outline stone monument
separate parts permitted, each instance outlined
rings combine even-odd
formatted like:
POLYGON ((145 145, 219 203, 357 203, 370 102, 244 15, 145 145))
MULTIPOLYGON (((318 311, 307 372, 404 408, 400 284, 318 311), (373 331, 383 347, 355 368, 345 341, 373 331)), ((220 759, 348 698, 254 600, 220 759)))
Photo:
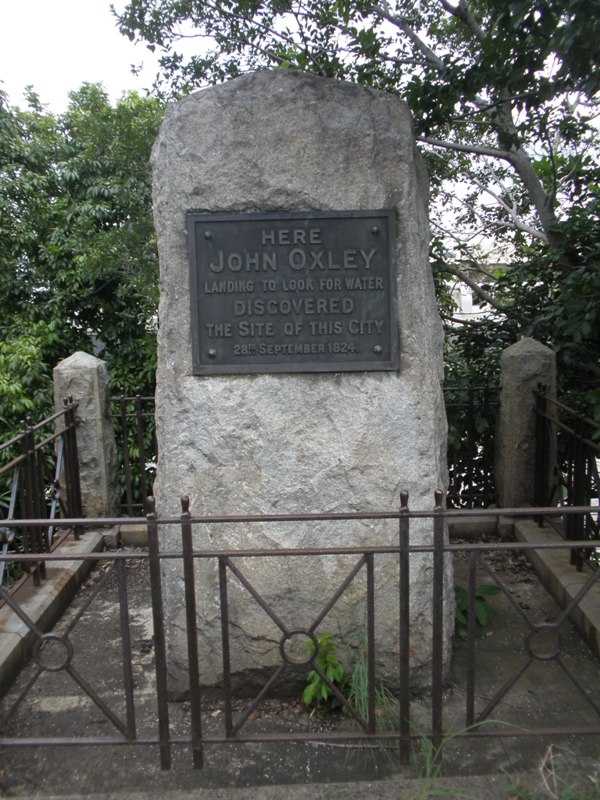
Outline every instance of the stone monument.
MULTIPOLYGON (((224 515, 397 510, 400 490, 408 490, 412 509, 432 509, 434 490, 446 487, 446 425, 442 389, 442 332, 428 260, 427 175, 415 147, 409 110, 397 97, 361 87, 284 69, 248 75, 198 92, 169 107, 153 151, 154 203, 161 273, 157 401, 158 467, 155 491, 158 515, 179 514, 179 496, 189 495, 193 514, 224 515)), ((242 560, 241 569, 255 588, 291 627, 308 626, 357 560, 346 556, 275 558, 242 560)), ((298 547, 396 543, 397 523, 299 523, 196 527, 195 548, 298 547)), ((246 590, 233 581, 229 596, 235 671, 245 679, 280 662, 280 633, 246 590)), ((216 564, 199 562, 198 629, 202 683, 218 684, 222 669, 216 564)), ((379 558, 376 563, 377 661, 381 674, 392 675, 398 656, 397 558, 379 558)), ((423 670, 421 684, 427 684, 431 629, 431 557, 424 554, 411 559, 411 620, 419 634, 410 641, 413 673, 423 670)), ((187 682, 184 608, 180 565, 174 561, 164 564, 167 636, 171 663, 171 694, 185 693, 187 682)), ((359 583, 346 592, 321 626, 350 641, 364 624, 364 591, 359 583)), ((413 522, 412 543, 431 540, 431 520, 413 522)), ((447 574, 446 632, 452 631, 451 574, 447 574)), ((160 545, 177 549, 179 531, 164 529, 160 545)))

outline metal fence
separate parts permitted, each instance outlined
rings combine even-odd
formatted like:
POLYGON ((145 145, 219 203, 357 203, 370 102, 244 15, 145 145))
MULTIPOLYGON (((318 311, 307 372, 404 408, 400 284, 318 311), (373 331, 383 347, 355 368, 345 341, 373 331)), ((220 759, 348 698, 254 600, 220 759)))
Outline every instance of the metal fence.
POLYGON ((128 397, 122 394, 112 400, 113 420, 117 442, 117 450, 119 458, 119 477, 121 497, 121 510, 124 515, 131 516, 143 514, 145 500, 152 492, 158 454, 155 433, 154 406, 154 397, 137 395, 128 397))
POLYGON ((494 464, 496 421, 499 404, 499 387, 493 386, 467 385, 444 387, 444 395, 448 424, 448 461, 449 483, 447 495, 447 503, 449 508, 484 508, 494 504, 496 497, 494 474, 494 464))
MULTIPOLYGON (((591 509, 586 513, 565 515, 560 528, 566 540, 584 540, 600 544, 600 482, 599 471, 600 449, 600 425, 557 400, 547 396, 544 388, 540 387, 536 393, 536 476, 543 476, 548 460, 554 460, 554 480, 549 496, 544 496, 544 481, 538 484, 536 501, 538 505, 587 506, 591 509)), ((583 548, 573 548, 572 561, 580 571, 585 559, 597 566, 599 561, 598 546, 583 548)))
MULTIPOLYGON (((449 488, 446 496, 449 508, 481 508, 489 506, 495 501, 494 464, 494 443, 496 416, 499 402, 499 387, 479 386, 444 387, 444 395, 449 428, 448 449, 449 488)), ((154 423, 154 398, 140 395, 129 396, 121 395, 113 399, 113 415, 120 461, 121 510, 127 516, 143 513, 145 497, 151 494, 158 456, 154 423)))
MULTIPOLYGON (((448 422, 448 459, 449 485, 446 497, 449 508, 486 508, 495 503, 494 463, 496 419, 499 405, 499 387, 466 385, 443 388, 448 422)), ((551 499, 538 492, 537 505, 549 505, 554 502, 570 505, 592 505, 599 495, 598 458, 600 452, 599 425, 562 404, 546 397, 538 392, 538 452, 541 464, 549 457, 549 438, 555 431, 558 435, 558 460, 556 468, 555 494, 551 499)), ((113 419, 117 440, 122 514, 129 516, 144 514, 144 499, 152 493, 158 454, 156 445, 153 396, 129 396, 121 395, 113 399, 113 419)), ((569 538, 598 538, 598 520, 572 518, 566 534, 569 538)), ((0 452, 15 446, 15 440, 0 446, 0 452)), ((33 426, 36 431, 55 417, 33 426)), ((11 490, 5 488, 4 493, 8 496, 11 490)))
MULTIPOLYGON (((18 435, 0 445, 0 536, 2 558, 14 548, 29 553, 46 553, 57 544, 58 525, 54 524, 57 516, 80 517, 82 513, 75 415, 77 404, 70 398, 65 400, 62 410, 34 425, 29 425, 18 435), (15 529, 11 528, 8 521, 15 519, 33 519, 43 519, 47 521, 43 528, 24 524, 15 529)), ((23 562, 21 568, 6 570, 6 560, 0 558, 0 584, 15 583, 23 570, 27 573, 32 572, 36 586, 45 576, 45 559, 35 559, 23 562)))
MULTIPOLYGON (((405 493, 397 512, 233 517, 193 517, 184 497, 181 517, 159 519, 153 511, 147 514, 148 553, 113 551, 80 557, 109 564, 119 592, 116 624, 121 631, 120 660, 111 673, 120 669, 119 709, 85 671, 85 653, 77 652, 71 636, 80 614, 63 633, 44 633, 3 588, 0 595, 9 609, 27 626, 33 639, 33 671, 16 698, 11 699, 0 722, 0 747, 18 747, 147 744, 158 748, 161 769, 170 769, 173 747, 186 746, 194 767, 202 768, 207 747, 275 742, 342 741, 397 748, 400 762, 405 764, 415 742, 427 737, 437 757, 446 738, 459 742, 464 739, 600 734, 600 677, 585 679, 572 666, 562 635, 572 616, 600 578, 600 572, 592 572, 565 610, 537 620, 519 603, 491 562, 494 554, 582 546, 585 542, 550 542, 534 544, 491 542, 449 543, 444 533, 447 520, 465 511, 447 511, 438 492, 433 511, 410 511, 405 493), (257 591, 244 571, 248 559, 326 558, 342 554, 351 560, 346 579, 328 595, 319 614, 307 620, 302 629, 293 628, 273 612, 272 598, 257 591), (257 549, 207 549, 207 526, 289 525, 295 522, 352 523, 358 521, 386 520, 396 531, 392 541, 383 544, 257 549), (340 703, 352 725, 338 730, 309 732, 302 729, 273 733, 252 729, 249 721, 269 695, 278 676, 291 668, 315 671, 340 703), (367 679, 364 710, 347 698, 319 665, 320 633, 327 625, 327 614, 359 577, 363 582, 367 605, 366 645, 367 679), (237 697, 231 678, 233 661, 228 589, 233 580, 246 593, 248 603, 256 601, 280 630, 280 664, 252 700, 237 697), (93 727, 26 737, 19 735, 19 715, 33 694, 35 684, 43 674, 60 675, 76 684, 111 725, 113 733, 103 737, 93 727), (196 568, 201 560, 217 571, 220 589, 216 601, 222 629, 221 652, 223 680, 218 688, 224 713, 220 730, 207 730, 198 647, 197 599, 206 588, 196 581, 196 568), (464 685, 452 689, 465 695, 461 713, 448 719, 444 668, 444 560, 460 554, 468 560, 465 651, 467 664, 464 685), (185 605, 190 713, 174 732, 170 720, 173 708, 168 699, 169 654, 165 634, 162 567, 175 560, 181 563, 185 581, 185 605), (382 729, 378 718, 375 627, 383 621, 376 618, 377 563, 391 558, 397 566, 397 618, 385 618, 385 625, 401 632, 393 694, 395 705, 390 724, 382 729), (478 672, 478 595, 481 580, 493 585, 513 610, 523 629, 511 632, 511 650, 520 645, 520 662, 495 678, 478 672), (413 557, 431 554, 432 580, 418 592, 431 592, 432 622, 429 719, 414 723, 411 648, 422 635, 419 622, 414 628, 410 618, 411 588, 409 577, 413 557), (140 684, 131 655, 131 627, 134 611, 129 605, 128 564, 133 558, 144 562, 151 598, 154 655, 153 688, 157 712, 139 719, 140 684), (574 723, 543 723, 544 714, 553 712, 545 691, 537 699, 541 724, 533 724, 530 709, 525 720, 511 716, 513 690, 522 675, 534 669, 562 675, 587 710, 574 723), (287 644, 298 635, 314 644, 300 660, 289 655, 287 644), (180 545, 167 550, 160 545, 163 526, 178 528, 180 545), (415 541, 412 534, 415 519, 431 519, 430 539, 415 541)), ((92 526, 118 520, 70 520, 57 523, 65 527, 92 526)), ((518 517, 532 514, 532 509, 505 509, 480 513, 518 517)), ((544 508, 535 513, 551 515, 587 513, 591 510, 544 508)), ((7 521, 8 526, 45 527, 45 520, 7 521)), ((73 559, 73 555, 43 553, 44 562, 73 559)), ((7 555, 11 562, 34 563, 33 555, 7 555)), ((97 593, 87 598, 86 609, 95 600, 97 593)), ((67 714, 65 724, 73 725, 73 717, 67 714)), ((109 668, 104 655, 102 673, 109 668)), ((493 660, 501 667, 500 654, 493 660)))

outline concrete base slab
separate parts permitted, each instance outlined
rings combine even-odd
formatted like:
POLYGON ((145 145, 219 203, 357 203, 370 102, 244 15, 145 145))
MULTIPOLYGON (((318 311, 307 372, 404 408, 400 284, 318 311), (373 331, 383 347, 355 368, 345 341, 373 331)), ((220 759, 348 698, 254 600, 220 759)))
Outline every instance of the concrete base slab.
MULTIPOLYGON (((280 800, 284 796, 290 800, 360 800, 367 797, 371 800, 388 800, 392 798, 467 798, 484 797, 488 800, 506 800, 512 797, 529 797, 543 789, 542 779, 538 771, 513 776, 501 774, 495 775, 411 779, 399 777, 390 780, 372 781, 360 781, 352 783, 331 783, 277 786, 265 786, 251 787, 252 800, 280 800), (519 794, 514 793, 512 789, 519 790, 519 794)), ((161 800, 249 800, 249 787, 212 788, 196 788, 190 791, 167 790, 127 793, 128 800, 155 800, 160 796, 161 800)), ((82 800, 80 795, 56 796, 40 795, 27 795, 28 800, 82 800)), ((86 800, 123 800, 125 796, 122 792, 87 795, 86 800)))
POLYGON ((147 525, 141 522, 140 523, 123 525, 120 526, 120 531, 119 536, 122 547, 138 547, 142 548, 148 546, 148 534, 147 525))

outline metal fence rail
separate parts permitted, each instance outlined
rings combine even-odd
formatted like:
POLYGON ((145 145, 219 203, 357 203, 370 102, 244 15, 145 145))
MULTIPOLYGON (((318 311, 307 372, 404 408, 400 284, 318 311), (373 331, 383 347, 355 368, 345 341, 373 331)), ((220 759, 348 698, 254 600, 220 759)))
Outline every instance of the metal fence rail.
MULTIPOLYGON (((466 508, 487 507, 495 502, 494 463, 494 443, 496 416, 499 403, 499 386, 445 386, 444 395, 449 428, 448 454, 449 486, 447 494, 448 506, 452 508, 466 508)), ((120 473, 122 500, 121 509, 128 516, 143 513, 145 498, 151 493, 158 457, 154 421, 154 397, 137 395, 128 397, 122 394, 112 400, 114 422, 120 459, 120 473)))
MULTIPOLYGON (((183 744, 191 748, 193 766, 202 768, 206 746, 282 741, 340 741, 382 743, 398 749, 400 761, 406 763, 413 743, 427 735, 437 756, 446 737, 452 737, 455 743, 466 737, 527 737, 545 735, 600 735, 600 685, 583 685, 563 651, 561 630, 600 578, 600 572, 592 572, 572 602, 552 620, 537 621, 519 605, 499 575, 489 566, 488 556, 495 552, 555 549, 584 546, 585 542, 556 542, 532 545, 521 543, 449 543, 444 533, 447 520, 465 511, 446 511, 439 492, 432 511, 410 511, 404 493, 400 509, 396 512, 205 517, 193 517, 184 498, 181 517, 158 518, 152 510, 146 517, 149 545, 148 553, 112 551, 81 557, 113 564, 118 587, 121 638, 123 711, 116 710, 81 671, 70 635, 77 618, 63 634, 42 632, 27 616, 16 597, 0 589, 0 597, 34 634, 32 676, 0 720, 0 747, 151 744, 159 748, 161 769, 170 769, 172 748, 183 744), (343 583, 334 590, 318 615, 301 630, 291 628, 273 612, 268 596, 256 591, 241 564, 242 559, 292 559, 297 557, 325 559, 334 554, 351 556, 354 564, 343 583), (384 545, 331 547, 248 549, 205 549, 205 525, 274 524, 308 520, 323 521, 388 520, 396 526, 395 540, 384 545), (292 666, 316 670, 356 724, 354 729, 308 732, 300 729, 286 733, 248 732, 246 721, 268 696, 280 672, 292 666), (318 665, 320 632, 331 609, 359 574, 366 579, 368 684, 366 713, 361 711, 344 696, 318 665), (228 592, 229 581, 236 580, 267 613, 279 629, 281 662, 256 696, 241 708, 230 679, 232 660, 228 592), (21 738, 9 728, 40 676, 48 671, 66 675, 82 689, 111 724, 113 734, 103 737, 79 729, 63 736, 21 738), (521 633, 522 662, 490 689, 484 704, 476 692, 478 673, 476 622, 477 586, 482 578, 495 585, 519 617, 525 632, 521 633), (533 667, 544 669, 551 663, 562 673, 590 710, 590 718, 576 725, 531 725, 529 720, 503 720, 501 710, 520 677, 533 667), (196 583, 195 568, 200 561, 211 564, 219 576, 219 612, 221 616, 224 720, 220 734, 203 731, 202 675, 198 658, 197 599, 204 587, 196 583), (467 661, 462 719, 447 720, 443 652, 445 603, 443 587, 445 559, 458 552, 468 557, 467 661), (167 690, 169 659, 165 631, 161 564, 168 560, 181 561, 184 576, 191 712, 186 731, 173 734, 167 690), (155 728, 144 728, 136 722, 137 694, 132 665, 127 561, 135 558, 145 561, 151 594, 154 646, 154 687, 157 712, 155 728), (376 581, 374 563, 391 557, 397 564, 398 617, 384 622, 401 630, 395 683, 396 710, 393 725, 383 731, 378 725, 374 699, 378 683, 375 667, 376 581), (429 553, 432 559, 431 709, 428 724, 415 731, 411 701, 411 644, 420 633, 411 629, 409 564, 416 554, 429 553), (315 647, 300 662, 290 654, 286 645, 298 634, 311 640, 315 647), (161 547, 159 528, 176 525, 180 533, 180 546, 167 551, 161 547), (415 543, 412 536, 413 520, 431 519, 431 537, 427 543, 415 543)), ((590 512, 588 508, 535 509, 536 514, 568 516, 590 512)), ((477 515, 531 516, 533 509, 503 509, 499 511, 477 511, 477 515)), ((66 527, 111 524, 117 520, 64 520, 56 524, 66 527)), ((46 520, 10 520, 6 525, 44 528, 46 520)), ((38 555, 13 554, 6 559, 30 564, 38 555)), ((46 562, 74 558, 57 552, 40 556, 46 562)), ((540 696, 541 714, 552 707, 540 696)))
POLYGON ((494 464, 496 421, 499 404, 499 386, 466 385, 444 387, 444 396, 448 425, 448 461, 449 483, 447 495, 447 503, 450 508, 473 508, 488 507, 494 503, 496 498, 494 475, 494 464))
POLYGON ((151 494, 158 456, 155 432, 154 407, 154 397, 137 395, 128 397, 122 394, 112 400, 113 420, 117 442, 117 448, 120 460, 119 471, 122 513, 128 516, 144 514, 145 499, 151 494))
MULTIPOLYGON (((544 388, 540 387, 535 394, 537 423, 536 436, 536 475, 543 476, 545 467, 554 452, 552 444, 556 440, 556 460, 554 466, 554 483, 551 497, 543 497, 543 485, 538 486, 536 504, 543 505, 553 503, 562 506, 589 506, 589 512, 582 514, 570 514, 563 519, 562 534, 569 540, 585 540, 597 543, 600 539, 600 480, 599 473, 600 451, 600 425, 557 400, 547 396, 544 388)), ((599 561, 597 547, 572 548, 572 561, 580 571, 585 559, 597 565, 599 561)))
MULTIPOLYGON (((19 434, 0 446, 0 490, 5 493, 6 501, 0 505, 0 540, 2 547, 0 562, 0 586, 5 581, 5 557, 12 549, 19 549, 26 553, 45 553, 53 548, 58 527, 54 524, 58 515, 80 517, 82 513, 76 431, 76 403, 68 397, 62 410, 34 425, 29 425, 19 434), (45 517, 47 524, 44 529, 24 524, 15 529, 9 526, 7 520, 45 517)), ((24 562, 23 569, 28 573, 32 571, 36 586, 45 575, 45 561, 40 559, 32 562, 24 562)), ((78 537, 78 527, 74 533, 78 537)))

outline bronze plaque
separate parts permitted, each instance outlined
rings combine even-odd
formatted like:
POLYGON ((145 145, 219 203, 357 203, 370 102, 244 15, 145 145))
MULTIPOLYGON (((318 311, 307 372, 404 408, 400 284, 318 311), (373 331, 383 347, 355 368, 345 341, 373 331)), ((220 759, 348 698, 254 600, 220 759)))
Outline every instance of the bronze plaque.
POLYGON ((394 260, 395 212, 390 210, 329 212, 220 214, 188 214, 188 225, 193 361, 194 374, 214 374, 391 370, 398 369, 398 335, 394 260))

